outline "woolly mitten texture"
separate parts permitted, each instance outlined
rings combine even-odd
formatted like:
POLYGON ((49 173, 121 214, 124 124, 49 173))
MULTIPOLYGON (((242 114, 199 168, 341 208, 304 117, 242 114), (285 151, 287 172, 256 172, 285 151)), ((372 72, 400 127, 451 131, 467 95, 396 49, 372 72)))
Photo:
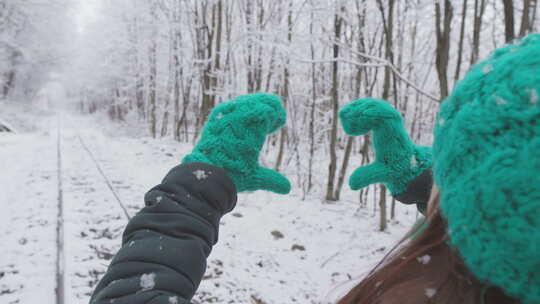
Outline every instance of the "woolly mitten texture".
POLYGON ((540 303, 540 108, 538 95, 540 91, 540 35, 534 34, 517 43, 496 50, 489 59, 474 66, 458 84, 451 95, 442 104, 434 133, 435 137, 433 149, 434 160, 433 175, 441 193, 440 208, 447 219, 451 242, 459 251, 468 267, 476 277, 499 287, 508 295, 518 298, 525 304, 540 303))
POLYGON ((407 185, 415 178, 431 167, 431 149, 427 147, 416 146, 411 140, 404 128, 402 116, 390 104, 383 100, 371 98, 365 98, 353 102, 341 109, 339 114, 343 128, 348 135, 353 136, 364 135, 372 130, 375 153, 375 161, 371 164, 356 169, 350 177, 349 182, 351 189, 356 190, 374 183, 384 183, 394 196, 402 193, 407 189, 407 185))
POLYGON ((223 168, 233 180, 239 192, 246 191, 267 190, 281 194, 289 193, 291 188, 290 182, 281 174, 276 171, 262 167, 258 163, 260 151, 265 141, 266 136, 282 127, 286 121, 286 113, 278 96, 260 93, 256 94, 241 96, 229 102, 222 103, 213 109, 204 128, 200 139, 191 153, 184 158, 182 162, 201 162, 211 164, 223 168))

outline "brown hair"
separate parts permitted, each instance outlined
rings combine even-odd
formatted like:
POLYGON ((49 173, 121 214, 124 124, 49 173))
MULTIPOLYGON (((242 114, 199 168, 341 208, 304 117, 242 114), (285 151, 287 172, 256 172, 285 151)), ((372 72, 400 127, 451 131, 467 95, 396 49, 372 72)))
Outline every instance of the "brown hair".
POLYGON ((337 304, 400 304, 443 303, 453 304, 457 303, 470 304, 516 304, 521 302, 505 295, 500 289, 479 281, 468 271, 457 251, 448 244, 447 224, 439 212, 439 193, 434 187, 429 204, 427 216, 423 223, 413 228, 383 260, 357 285, 340 300, 337 304))

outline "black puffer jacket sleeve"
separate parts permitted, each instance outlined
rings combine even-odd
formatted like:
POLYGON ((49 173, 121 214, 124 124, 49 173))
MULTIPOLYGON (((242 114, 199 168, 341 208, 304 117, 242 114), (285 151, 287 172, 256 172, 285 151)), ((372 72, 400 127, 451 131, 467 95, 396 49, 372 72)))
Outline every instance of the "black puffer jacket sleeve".
POLYGON ((106 273, 96 287, 90 302, 97 304, 136 304, 140 303, 157 304, 180 304, 189 303, 199 285, 206 268, 206 259, 210 253, 212 247, 218 240, 219 219, 234 208, 237 198, 235 186, 223 169, 203 163, 186 163, 173 168, 159 185, 150 190, 145 197, 145 207, 130 220, 123 234, 122 247, 112 261, 106 273))
POLYGON ((425 215, 426 214, 428 202, 430 197, 433 184, 432 170, 430 168, 417 177, 409 183, 407 188, 405 192, 401 194, 394 196, 395 199, 405 204, 416 204, 418 211, 425 215))

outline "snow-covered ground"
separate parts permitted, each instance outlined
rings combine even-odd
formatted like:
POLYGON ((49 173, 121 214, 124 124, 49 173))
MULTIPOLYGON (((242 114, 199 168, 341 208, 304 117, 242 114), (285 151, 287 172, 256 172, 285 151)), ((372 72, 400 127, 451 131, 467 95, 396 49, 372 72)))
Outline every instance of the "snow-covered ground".
MULTIPOLYGON (((131 216, 143 205, 143 194, 153 186, 192 148, 189 144, 179 143, 169 138, 152 139, 145 136, 146 132, 122 132, 126 127, 119 124, 103 123, 95 118, 66 112, 59 115, 52 113, 41 113, 1 104, 0 116, 19 130, 18 134, 0 133, 0 211, 0 242, 2 246, 0 264, 0 303, 54 303, 58 190, 57 155, 57 133, 59 129, 62 160, 62 176, 65 230, 66 279, 67 303, 88 303, 89 296, 120 244, 121 234, 127 221, 122 209, 92 160, 94 157, 131 216)), ((357 194, 344 188, 342 201, 330 204, 315 196, 301 200, 301 191, 295 189, 291 195, 284 196, 260 191, 240 194, 236 209, 221 221, 219 241, 209 258, 207 273, 193 301, 197 303, 330 303, 354 280, 370 269, 399 239, 411 226, 416 216, 415 207, 397 206, 398 221, 390 221, 387 232, 378 232, 378 215, 371 209, 358 209, 357 194)), ((286 168, 284 174, 295 177, 294 168, 286 168)), ((317 176, 325 176, 326 167, 322 166, 317 176)))

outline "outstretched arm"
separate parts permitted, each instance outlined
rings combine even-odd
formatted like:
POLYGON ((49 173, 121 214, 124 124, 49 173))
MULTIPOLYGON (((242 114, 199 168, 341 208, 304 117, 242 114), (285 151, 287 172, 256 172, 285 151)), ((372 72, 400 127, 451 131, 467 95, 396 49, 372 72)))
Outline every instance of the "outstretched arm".
POLYGON ((239 97, 229 102, 223 103, 213 110, 198 142, 191 153, 183 158, 184 164, 173 168, 162 182, 147 193, 145 199, 146 206, 130 221, 123 235, 122 247, 111 263, 107 272, 96 288, 90 303, 103 304, 107 303, 124 304, 168 304, 189 303, 199 285, 206 268, 206 259, 217 240, 220 218, 235 206, 237 192, 245 191, 266 190, 284 194, 290 192, 290 182, 282 175, 276 171, 261 167, 258 162, 259 154, 267 135, 282 127, 285 122, 286 114, 278 96, 265 94, 253 94, 239 97))
POLYGON ((427 205, 432 184, 431 169, 431 148, 416 146, 405 131, 401 114, 389 104, 383 100, 371 98, 365 98, 352 102, 339 111, 342 125, 346 133, 351 136, 363 135, 372 132, 376 157, 374 163, 357 168, 349 179, 350 189, 357 190, 375 183, 384 183, 397 200, 406 204, 416 204, 419 210, 424 213, 427 205))
POLYGON ((122 247, 112 261, 105 275, 96 287, 90 303, 101 304, 110 303, 121 304, 150 303, 154 304, 189 303, 199 285, 206 268, 206 259, 210 253, 212 246, 216 244, 218 237, 219 220, 226 213, 232 210, 236 202, 236 187, 223 169, 203 163, 187 163, 173 168, 159 185, 150 190, 145 197, 145 206, 136 216, 131 219, 123 234, 122 247))

